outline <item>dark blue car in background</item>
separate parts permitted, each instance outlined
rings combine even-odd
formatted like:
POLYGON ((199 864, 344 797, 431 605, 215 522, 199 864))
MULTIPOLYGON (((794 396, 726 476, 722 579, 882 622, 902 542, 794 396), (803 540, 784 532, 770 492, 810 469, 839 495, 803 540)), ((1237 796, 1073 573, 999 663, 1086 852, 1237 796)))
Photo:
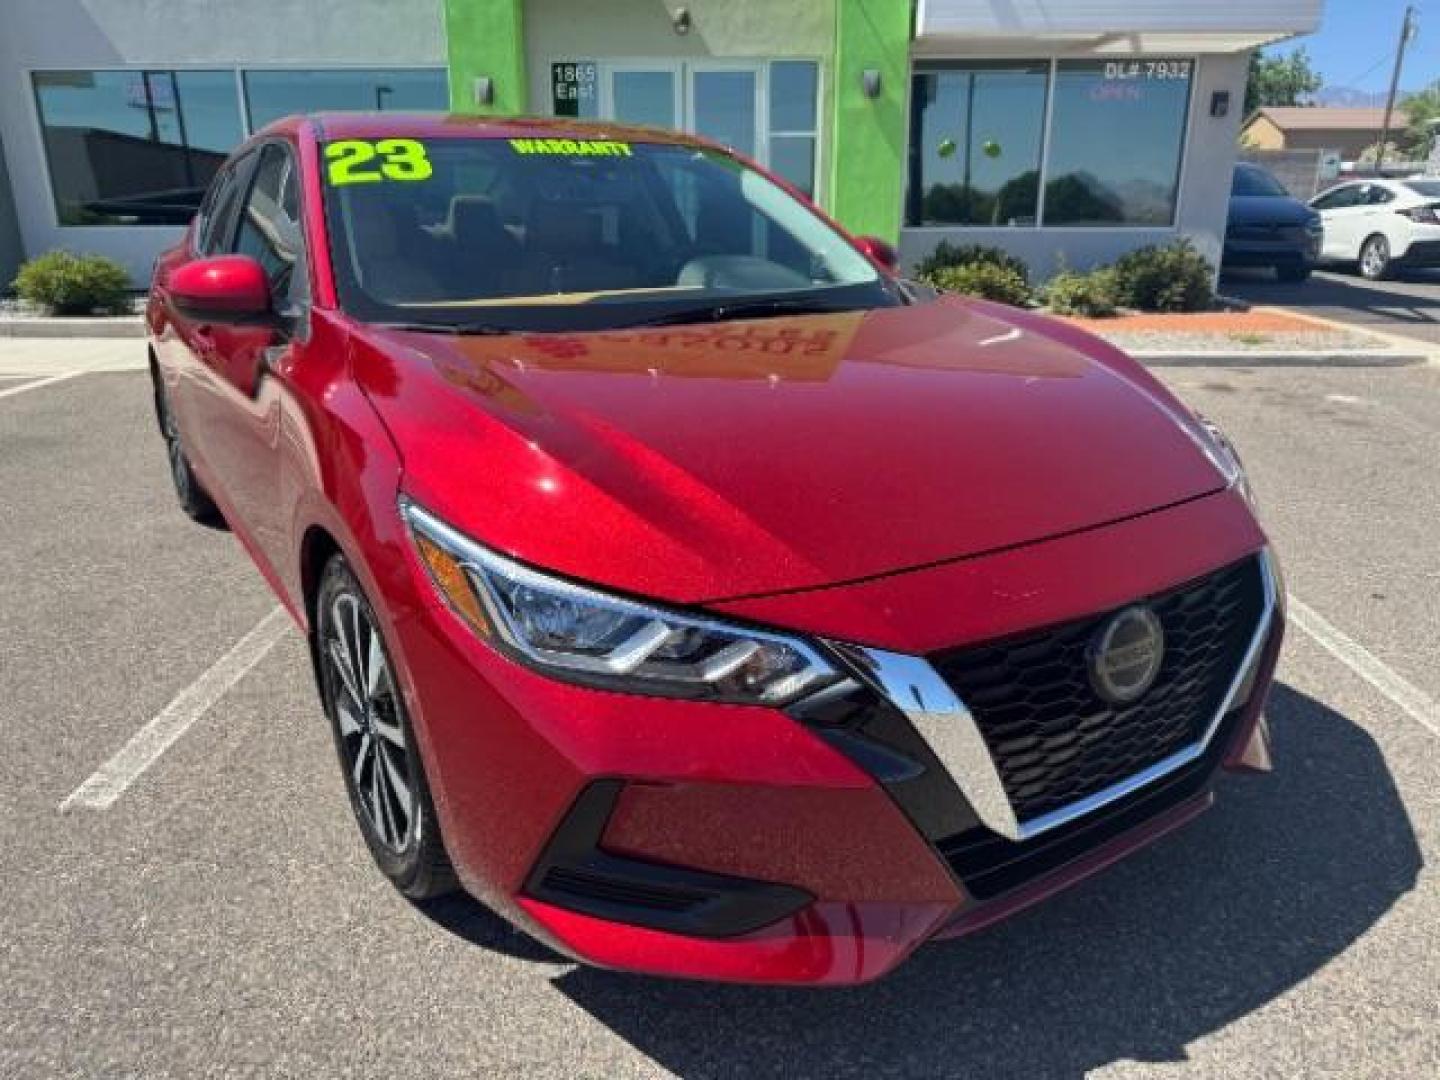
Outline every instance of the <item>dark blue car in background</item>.
POLYGON ((1223 267, 1272 267, 1282 281, 1303 281, 1308 277, 1320 254, 1323 231, 1320 214, 1292 196, 1274 176, 1260 166, 1241 162, 1234 169, 1222 263, 1223 267))

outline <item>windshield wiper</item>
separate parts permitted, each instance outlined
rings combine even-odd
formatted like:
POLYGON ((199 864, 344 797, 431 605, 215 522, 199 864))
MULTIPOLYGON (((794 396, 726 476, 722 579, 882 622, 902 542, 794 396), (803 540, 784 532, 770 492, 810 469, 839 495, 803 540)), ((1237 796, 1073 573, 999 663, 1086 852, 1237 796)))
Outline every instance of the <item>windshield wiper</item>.
POLYGON ((371 325, 381 329, 410 332, 439 333, 462 335, 507 335, 520 332, 514 328, 479 322, 442 323, 436 322, 387 322, 376 322, 371 325))
POLYGON ((788 299, 738 300, 667 312, 630 323, 618 325, 613 329, 624 329, 723 321, 732 319, 757 318, 772 316, 836 313, 854 309, 825 303, 816 299, 788 299))

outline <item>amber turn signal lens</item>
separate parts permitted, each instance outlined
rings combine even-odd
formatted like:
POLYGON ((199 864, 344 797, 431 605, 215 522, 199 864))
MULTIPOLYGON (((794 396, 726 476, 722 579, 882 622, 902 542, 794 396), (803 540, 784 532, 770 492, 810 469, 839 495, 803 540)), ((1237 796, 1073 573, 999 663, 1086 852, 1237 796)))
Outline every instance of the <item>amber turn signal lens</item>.
POLYGON ((460 616, 484 637, 491 637, 492 627, 462 567, 451 554, 424 535, 416 533, 414 537, 418 549, 437 587, 460 616))

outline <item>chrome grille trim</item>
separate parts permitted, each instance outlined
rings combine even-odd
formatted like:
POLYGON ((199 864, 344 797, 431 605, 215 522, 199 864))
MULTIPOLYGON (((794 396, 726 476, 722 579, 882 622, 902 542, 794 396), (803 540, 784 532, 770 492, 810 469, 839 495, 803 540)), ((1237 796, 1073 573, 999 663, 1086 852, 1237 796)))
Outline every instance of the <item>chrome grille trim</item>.
POLYGON ((1270 549, 1264 548, 1257 554, 1263 593, 1261 611, 1246 650, 1216 711, 1200 739, 1119 782, 1037 818, 1019 822, 992 755, 970 711, 928 660, 921 657, 832 642, 828 644, 845 658, 867 682, 910 720, 987 828, 1011 840, 1026 840, 1078 819, 1176 771, 1204 754, 1226 714, 1236 707, 1236 697, 1259 662, 1274 619, 1277 602, 1277 578, 1270 549))

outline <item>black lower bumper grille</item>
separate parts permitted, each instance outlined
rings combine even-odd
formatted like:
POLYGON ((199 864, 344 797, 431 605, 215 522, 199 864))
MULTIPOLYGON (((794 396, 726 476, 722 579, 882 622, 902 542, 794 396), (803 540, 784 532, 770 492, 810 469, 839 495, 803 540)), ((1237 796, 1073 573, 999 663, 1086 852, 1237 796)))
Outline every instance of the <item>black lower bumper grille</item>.
POLYGON ((1245 655, 1264 607, 1263 581, 1258 559, 1250 558, 1147 601, 1161 621, 1165 638, 1164 662, 1153 685, 1138 702, 1124 706, 1105 703, 1091 686, 1087 648, 1112 613, 1106 613, 1021 637, 939 654, 930 660, 970 710, 993 756, 1005 789, 1021 823, 1032 821, 1112 786, 1200 740, 1211 723, 1245 655))
POLYGON ((980 827, 940 841, 936 846, 972 897, 983 902, 1000 896, 1058 869, 1206 791, 1219 764, 1225 746, 1235 733, 1236 720, 1242 710, 1231 711, 1205 754, 1162 779, 1092 813, 1025 841, 1010 841, 980 827))
POLYGON ((526 884, 527 896, 597 918, 697 937, 724 938, 751 932, 801 910, 815 898, 795 887, 719 874, 612 854, 600 846, 604 831, 623 789, 622 780, 594 780, 581 792, 537 861, 526 884))

